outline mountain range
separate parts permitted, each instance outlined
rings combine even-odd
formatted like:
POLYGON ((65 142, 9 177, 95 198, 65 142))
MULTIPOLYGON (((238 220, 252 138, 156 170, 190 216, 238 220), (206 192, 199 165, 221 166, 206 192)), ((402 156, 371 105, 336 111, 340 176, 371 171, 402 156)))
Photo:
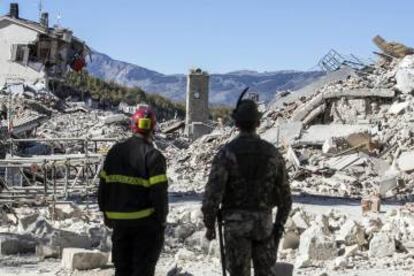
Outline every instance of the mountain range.
MULTIPOLYGON (((268 102, 272 100, 278 91, 285 90, 297 90, 307 85, 320 78, 324 73, 320 71, 294 71, 290 70, 270 72, 259 72, 247 70, 242 70, 221 74, 210 74, 210 102, 214 104, 227 105, 234 105, 240 93, 247 86, 251 87, 249 91, 258 92, 262 101, 268 102)), ((113 59, 105 54, 93 51, 91 55, 91 60, 88 64, 88 70, 91 75, 108 81, 113 81, 119 84, 131 87, 139 87, 149 93, 155 93, 175 101, 182 101, 185 99, 186 85, 186 75, 180 74, 167 75, 126 62, 113 59)))

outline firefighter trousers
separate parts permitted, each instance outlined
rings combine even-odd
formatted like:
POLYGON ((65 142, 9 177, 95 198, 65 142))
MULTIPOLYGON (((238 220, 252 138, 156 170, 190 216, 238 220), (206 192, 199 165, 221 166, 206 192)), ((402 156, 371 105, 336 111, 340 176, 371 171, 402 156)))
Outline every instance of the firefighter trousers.
POLYGON ((158 225, 143 225, 130 227, 124 226, 116 226, 113 230, 112 241, 113 245, 112 254, 112 258, 115 268, 115 276, 154 276, 156 264, 159 258, 164 241, 164 229, 158 225))

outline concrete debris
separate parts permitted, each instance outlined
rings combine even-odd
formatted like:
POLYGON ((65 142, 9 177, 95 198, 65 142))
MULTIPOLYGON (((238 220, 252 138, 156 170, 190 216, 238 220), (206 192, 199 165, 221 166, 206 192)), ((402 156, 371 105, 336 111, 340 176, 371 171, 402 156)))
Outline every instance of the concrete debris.
POLYGON ((273 144, 281 144, 285 145, 292 144, 296 139, 300 137, 303 127, 303 123, 301 122, 285 122, 277 125, 276 127, 267 129, 261 136, 262 138, 263 139, 273 144))
POLYGON ((362 133, 367 132, 373 128, 369 125, 355 125, 333 124, 327 125, 313 125, 303 132, 303 134, 297 143, 299 145, 323 145, 326 140, 330 138, 343 138, 356 133, 362 133))
POLYGON ((103 252, 88 250, 77 248, 64 248, 62 256, 62 267, 72 270, 87 270, 101 268, 108 263, 108 254, 103 252))
POLYGON ((352 165, 360 165, 363 161, 363 157, 358 153, 353 153, 355 154, 350 154, 342 156, 337 157, 333 157, 329 159, 324 161, 324 166, 336 170, 342 170, 352 165))
POLYGON ((338 145, 336 143, 335 139, 331 138, 328 138, 324 143, 322 146, 322 151, 324 154, 335 153, 336 153, 338 149, 338 145))
POLYGON ((74 203, 70 202, 71 203, 62 204, 56 205, 58 206, 53 206, 49 207, 49 213, 51 217, 55 220, 63 220, 71 218, 79 218, 81 215, 81 211, 74 203))
MULTIPOLYGON (((340 211, 331 211, 325 214, 310 213, 303 208, 295 208, 291 213, 285 228, 285 233, 280 248, 280 260, 284 262, 295 263, 296 269, 309 269, 309 267, 336 267, 336 269, 345 269, 354 267, 356 263, 361 262, 361 255, 379 262, 398 252, 409 252, 414 249, 412 240, 414 239, 414 208, 407 205, 400 208, 393 208, 383 218, 373 217, 366 217, 361 220, 351 218, 340 211)), ((0 237, 2 254, 33 254, 36 247, 36 255, 42 258, 62 258, 61 264, 63 268, 68 270, 103 269, 107 266, 111 244, 107 245, 104 251, 101 243, 106 243, 111 233, 101 227, 101 216, 97 216, 98 210, 93 208, 87 212, 80 208, 82 215, 78 218, 69 218, 59 221, 50 221, 41 216, 49 214, 48 207, 41 207, 35 212, 23 207, 15 210, 18 218, 26 219, 30 213, 39 215, 38 219, 22 232, 18 234, 7 234, 0 237), (85 231, 89 233, 90 239, 86 249, 79 243, 67 240, 80 239, 74 235, 82 236, 85 231), (57 242, 64 239, 68 242, 57 242)), ((216 240, 211 242, 205 239, 205 228, 202 222, 202 216, 199 209, 199 204, 171 205, 165 236, 165 249, 163 254, 174 260, 176 271, 184 271, 188 264, 199 262, 204 260, 210 262, 218 262, 220 257, 219 246, 216 240)), ((22 227, 15 226, 11 231, 22 231, 22 227)))
POLYGON ((364 245, 366 243, 364 230, 363 229, 359 224, 352 220, 348 220, 341 228, 338 233, 336 237, 336 241, 342 243, 343 243, 347 246, 355 245, 356 244, 360 246, 364 245))
POLYGON ((113 115, 109 115, 103 118, 103 120, 105 124, 110 124, 114 123, 123 122, 127 120, 127 117, 125 115, 121 114, 117 114, 113 115))
POLYGON ((414 151, 406 151, 408 152, 403 152, 398 159, 398 165, 399 169, 405 172, 409 172, 414 170, 414 151))
POLYGON ((370 258, 383 258, 388 256, 392 256, 396 250, 396 244, 394 238, 390 235, 392 234, 384 232, 380 232, 376 234, 375 234, 371 241, 370 240, 369 251, 368 253, 370 258))
POLYGON ((299 159, 296 154, 292 148, 293 147, 289 147, 287 153, 287 157, 296 168, 300 168, 301 167, 301 163, 299 159))
POLYGON ((218 150, 220 145, 229 141, 237 135, 236 130, 223 129, 225 130, 217 130, 196 140, 186 149, 181 150, 174 146, 169 145, 164 151, 169 163, 168 174, 171 181, 170 186, 170 192, 202 192, 207 181, 208 175, 214 155, 218 150))
POLYGON ((414 49, 397 42, 388 42, 379 35, 378 35, 373 38, 373 42, 386 54, 390 56, 398 58, 402 58, 408 55, 410 55, 414 54, 414 49))
POLYGON ((337 256, 337 250, 335 240, 333 236, 325 233, 321 226, 317 225, 313 225, 302 234, 300 239, 300 243, 298 256, 296 262, 296 267, 301 268, 318 265, 318 262, 321 261, 331 260, 337 256))
POLYGON ((31 237, 32 236, 7 233, 3 234, 0 234, 0 255, 12 255, 23 254, 34 253, 36 248, 36 240, 31 237))
POLYGON ((401 92, 406 94, 410 93, 414 91, 414 56, 412 55, 410 56, 406 56, 398 65, 395 77, 397 83, 395 87, 401 92))
MULTIPOLYGON (((411 94, 414 89, 414 55, 409 48, 376 38, 376 42, 389 58, 365 69, 349 73, 311 89, 311 93, 291 93, 283 99, 283 103, 271 105, 265 110, 258 133, 262 138, 278 147, 286 161, 292 190, 296 197, 307 200, 306 194, 317 197, 350 198, 352 207, 365 216, 361 220, 336 211, 314 214, 303 208, 293 208, 285 228, 286 232, 280 247, 280 257, 282 261, 296 262, 296 268, 331 265, 337 269, 349 268, 372 259, 385 259, 396 254, 414 253, 414 208, 409 206, 391 211, 385 216, 380 212, 381 204, 389 198, 410 201, 414 198, 414 99, 411 94)), ((120 105, 118 109, 102 110, 94 107, 93 102, 74 98, 61 99, 49 91, 44 82, 25 81, 7 84, 0 94, 0 201, 13 204, 12 210, 0 208, 0 254, 36 254, 41 258, 62 258, 62 267, 69 269, 100 269, 108 263, 108 253, 111 249, 111 231, 102 225, 102 215, 95 204, 98 179, 97 174, 102 166, 102 159, 115 141, 120 141, 129 136, 127 116, 118 112, 133 113, 137 106, 120 105), (29 138, 19 141, 15 138, 29 138)), ((204 191, 213 158, 222 146, 238 135, 236 127, 209 123, 207 105, 208 77, 201 71, 193 71, 190 78, 202 78, 202 105, 192 105, 186 123, 180 118, 160 123, 154 138, 155 145, 167 157, 170 197, 172 202, 166 228, 164 254, 175 263, 170 273, 180 275, 188 264, 202 260, 218 264, 220 253, 217 240, 210 242, 205 239, 205 230, 199 206, 199 195, 204 191)), ((190 86, 191 99, 201 96, 195 86, 190 86)))
POLYGON ((407 102, 395 102, 390 108, 388 111, 389 114, 398 115, 402 113, 409 105, 411 103, 407 102))

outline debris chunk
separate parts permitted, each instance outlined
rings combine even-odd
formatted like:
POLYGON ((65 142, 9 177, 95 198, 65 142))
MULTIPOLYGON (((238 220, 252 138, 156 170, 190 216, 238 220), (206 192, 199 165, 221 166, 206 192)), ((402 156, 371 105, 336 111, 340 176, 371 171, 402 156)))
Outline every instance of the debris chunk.
POLYGON ((62 266, 67 269, 74 270, 88 270, 92 269, 101 268, 105 266, 108 262, 108 257, 109 257, 108 253, 77 248, 64 248, 62 255, 62 266))

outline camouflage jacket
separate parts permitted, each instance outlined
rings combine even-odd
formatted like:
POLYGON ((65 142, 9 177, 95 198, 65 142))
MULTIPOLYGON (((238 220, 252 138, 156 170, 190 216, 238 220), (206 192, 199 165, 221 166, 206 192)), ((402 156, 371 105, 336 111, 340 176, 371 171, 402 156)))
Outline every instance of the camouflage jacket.
POLYGON ((221 148, 214 158, 208 182, 205 188, 205 192, 202 207, 202 211, 204 215, 204 221, 207 228, 214 228, 216 216, 221 203, 221 205, 224 215, 236 211, 246 211, 270 213, 273 207, 277 206, 278 210, 276 218, 276 223, 283 225, 286 221, 292 205, 290 188, 288 181, 288 177, 283 158, 276 148, 271 144, 261 139, 258 135, 242 133, 232 141, 221 148))

